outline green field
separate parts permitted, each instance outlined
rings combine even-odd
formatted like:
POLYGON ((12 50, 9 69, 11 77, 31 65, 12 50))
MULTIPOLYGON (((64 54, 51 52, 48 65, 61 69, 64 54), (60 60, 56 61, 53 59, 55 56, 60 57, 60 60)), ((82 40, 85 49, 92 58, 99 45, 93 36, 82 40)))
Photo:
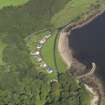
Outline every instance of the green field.
POLYGON ((55 62, 56 64, 57 62, 58 69, 60 72, 64 72, 66 68, 66 66, 61 57, 58 51, 57 46, 59 36, 57 39, 55 44, 55 41, 56 35, 60 35, 56 32, 58 31, 56 31, 52 33, 52 35, 49 39, 44 45, 41 51, 43 59, 46 61, 49 66, 56 70, 55 62), (54 48, 54 44, 55 46, 57 48, 54 48), (55 57, 54 55, 55 52, 55 57), (56 63, 55 61, 56 59, 56 63))
POLYGON ((59 27, 64 25, 70 23, 70 22, 75 20, 75 21, 80 19, 81 17, 85 15, 86 16, 88 16, 89 13, 87 13, 93 9, 95 9, 103 7, 105 5, 105 1, 103 0, 98 1, 96 0, 72 0, 70 1, 69 1, 61 11, 57 13, 52 17, 51 22, 55 27, 59 27))
POLYGON ((30 0, 0 0, 0 8, 11 6, 16 6, 24 4, 30 0))
POLYGON ((56 32, 53 34, 52 35, 47 42, 46 42, 41 50, 41 53, 44 60, 48 65, 54 69, 56 69, 54 63, 54 59, 53 55, 54 51, 54 41, 56 34, 56 32))

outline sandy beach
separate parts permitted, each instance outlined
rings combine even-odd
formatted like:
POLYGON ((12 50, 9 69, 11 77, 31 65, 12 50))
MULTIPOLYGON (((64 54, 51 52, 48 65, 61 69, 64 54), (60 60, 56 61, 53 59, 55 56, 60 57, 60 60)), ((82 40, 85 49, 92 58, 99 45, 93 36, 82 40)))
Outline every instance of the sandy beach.
POLYGON ((69 45, 68 33, 64 32, 61 32, 60 35, 58 43, 58 49, 61 56, 65 63, 65 65, 66 63, 69 69, 72 63, 72 56, 70 48, 69 50, 69 46, 68 43, 69 45))
POLYGON ((68 32, 62 31, 60 34, 60 35, 58 43, 58 50, 62 58, 65 63, 66 65, 67 63, 67 67, 68 69, 72 66, 70 65, 74 66, 74 68, 76 69, 80 67, 82 68, 80 69, 86 69, 86 66, 85 65, 81 63, 77 60, 72 57, 72 51, 69 46, 69 41, 68 37, 70 33, 68 32), (77 65, 75 66, 73 65, 77 65))

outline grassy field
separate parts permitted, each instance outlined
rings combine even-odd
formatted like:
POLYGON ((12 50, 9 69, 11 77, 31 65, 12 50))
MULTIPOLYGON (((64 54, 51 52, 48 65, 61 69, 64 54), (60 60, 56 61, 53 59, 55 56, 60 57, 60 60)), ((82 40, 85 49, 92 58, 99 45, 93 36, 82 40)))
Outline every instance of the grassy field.
POLYGON ((41 54, 44 60, 48 65, 54 69, 55 69, 54 60, 53 56, 54 50, 53 45, 54 47, 54 44, 55 34, 51 36, 47 42, 46 42, 41 50, 41 54))
POLYGON ((103 7, 105 5, 105 1, 103 0, 98 1, 96 0, 73 0, 69 1, 65 6, 64 9, 63 9, 59 12, 55 14, 56 15, 52 17, 51 22, 54 26, 55 27, 59 27, 69 23, 72 21, 78 19, 76 20, 80 19, 80 17, 84 14, 88 16, 87 11, 91 10, 92 8, 97 9, 97 6, 99 6, 99 8, 103 7))
POLYGON ((24 4, 30 0, 0 0, 0 8, 1 8, 9 6, 16 6, 24 4))
MULTIPOLYGON (((31 36, 31 37, 26 38, 25 40, 30 51, 30 52, 34 52, 37 51, 37 45, 42 38, 49 33, 47 32, 49 31, 42 31, 35 34, 34 32, 31 36)), ((56 78, 56 72, 54 72, 48 75, 48 73, 46 71, 46 69, 45 68, 41 68, 40 65, 41 64, 37 62, 33 56, 31 56, 32 61, 35 66, 36 69, 40 71, 43 71, 41 72, 47 73, 48 76, 51 80, 52 79, 56 78)), ((53 52, 51 52, 51 55, 49 51, 47 52, 41 53, 41 55, 43 59, 43 61, 47 63, 50 67, 54 67, 54 63, 53 63, 52 59, 50 59, 52 57, 53 52), (48 59, 50 60, 48 61, 47 62, 48 59)), ((52 47, 51 46, 53 46, 54 43, 51 42, 51 43, 49 47, 51 48, 47 48, 51 51, 52 51, 52 47)), ((54 41, 53 38, 51 38, 52 40, 53 42, 54 41)), ((45 52, 46 48, 45 49, 42 48, 45 52)), ((49 39, 48 41, 50 41, 49 39)))
POLYGON ((52 35, 49 39, 44 45, 41 51, 43 59, 47 62, 48 65, 54 69, 56 69, 55 62, 56 64, 57 63, 58 68, 60 72, 62 72, 60 71, 64 72, 66 68, 66 66, 61 58, 57 48, 58 38, 57 38, 56 42, 57 40, 56 44, 55 41, 56 35, 58 35, 56 31, 53 33, 52 34, 52 35), (54 60, 54 58, 56 58, 55 61, 56 59, 56 63, 54 60), (55 57, 54 56, 54 52, 55 50, 55 57), (54 44, 56 48, 54 49, 54 44))
POLYGON ((0 65, 3 65, 4 63, 2 59, 3 57, 3 51, 6 46, 7 45, 0 40, 0 65))

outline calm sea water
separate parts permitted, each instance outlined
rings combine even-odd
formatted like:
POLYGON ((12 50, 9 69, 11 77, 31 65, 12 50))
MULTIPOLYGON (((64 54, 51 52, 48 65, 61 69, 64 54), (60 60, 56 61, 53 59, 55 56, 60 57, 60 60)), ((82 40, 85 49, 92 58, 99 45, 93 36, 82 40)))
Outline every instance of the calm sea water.
POLYGON ((86 25, 80 28, 75 29, 70 33, 69 40, 69 44, 71 48, 72 48, 74 52, 74 56, 82 62, 82 63, 87 64, 91 62, 96 62, 98 68, 100 68, 96 71, 96 75, 100 77, 104 82, 105 80, 105 13, 103 13, 103 14, 99 16, 92 21, 86 25))

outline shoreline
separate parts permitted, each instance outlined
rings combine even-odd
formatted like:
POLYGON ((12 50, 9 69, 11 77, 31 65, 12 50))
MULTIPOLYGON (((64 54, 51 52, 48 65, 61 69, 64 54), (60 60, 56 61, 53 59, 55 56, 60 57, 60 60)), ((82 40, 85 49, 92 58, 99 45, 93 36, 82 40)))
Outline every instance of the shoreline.
POLYGON ((102 15, 105 11, 105 7, 101 10, 99 10, 94 13, 94 11, 92 15, 91 13, 86 19, 82 19, 81 21, 81 19, 78 21, 70 23, 64 26, 61 30, 64 32, 69 32, 69 35, 71 31, 76 29, 79 28, 80 28, 88 24, 98 17, 98 16, 102 15))
POLYGON ((94 103, 98 103, 99 97, 96 91, 94 91, 94 89, 88 85, 86 84, 85 83, 85 88, 93 95, 92 99, 90 103, 90 105, 97 105, 94 103))
MULTIPOLYGON (((76 67, 81 67, 81 63, 75 59, 73 58, 72 53, 72 49, 70 49, 69 44, 68 36, 69 36, 71 31, 75 29, 80 28, 88 24, 98 17, 98 16, 102 15, 105 11, 104 9, 98 13, 94 14, 92 17, 88 17, 85 21, 75 23, 72 24, 74 25, 69 24, 63 28, 60 34, 59 40, 58 43, 58 49, 61 56, 65 63, 67 64, 68 68, 72 67, 70 66, 74 64, 75 66, 75 64, 80 65, 76 67)), ((87 77, 82 78, 81 81, 82 81, 89 87, 87 88, 86 86, 87 91, 88 90, 92 89, 92 92, 95 94, 93 95, 94 97, 91 101, 91 105, 103 105, 102 100, 102 96, 104 96, 103 89, 101 81, 96 81, 99 80, 98 77, 95 76, 94 73, 87 77), (93 81, 91 82, 87 80, 91 80, 91 77, 92 76, 92 77, 93 81), (94 87, 92 84, 92 83, 96 85, 94 87)), ((82 66, 84 66, 83 64, 82 66)))
MULTIPOLYGON (((58 49, 61 56, 63 60, 67 65, 67 68, 70 69, 71 65, 74 66, 76 65, 76 69, 78 69, 78 67, 82 67, 82 65, 84 70, 85 68, 85 66, 81 63, 72 57, 72 52, 69 47, 68 42, 68 34, 64 32, 61 32, 61 33, 58 44, 58 49)), ((83 76, 83 78, 80 78, 80 82, 81 81, 89 87, 85 89, 89 90, 87 91, 91 91, 89 89, 91 88, 92 89, 94 94, 93 95, 93 99, 91 101, 91 105, 100 105, 100 104, 98 104, 99 102, 100 103, 101 97, 100 98, 100 93, 101 92, 97 91, 96 87, 92 86, 90 85, 92 84, 85 82, 88 81, 83 79, 87 78, 83 76), (97 104, 95 104, 96 103, 97 101, 97 104), (98 100, 97 98, 98 96, 98 100)), ((96 85, 98 83, 94 81, 93 81, 96 85)), ((85 74, 83 75, 88 75, 86 74, 85 74)), ((92 73, 91 75, 93 76, 92 73)))

